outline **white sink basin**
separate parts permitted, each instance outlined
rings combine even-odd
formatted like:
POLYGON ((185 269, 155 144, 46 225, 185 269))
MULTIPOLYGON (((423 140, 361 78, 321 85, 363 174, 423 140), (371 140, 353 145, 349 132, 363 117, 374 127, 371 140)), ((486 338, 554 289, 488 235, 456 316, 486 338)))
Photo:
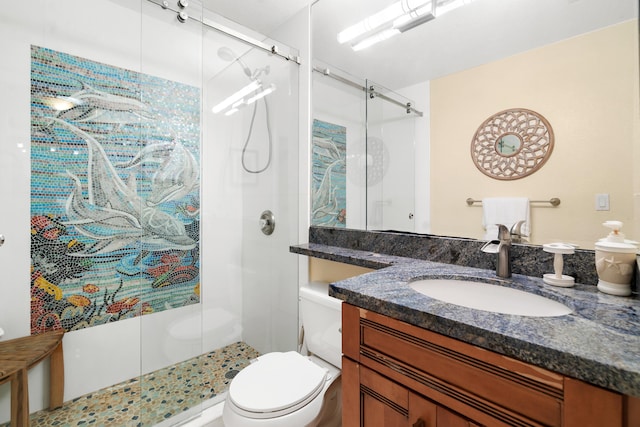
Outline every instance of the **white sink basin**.
POLYGON ((411 282, 410 287, 425 295, 448 303, 475 309, 497 313, 538 317, 550 317, 567 315, 573 311, 563 304, 541 296, 506 287, 479 282, 454 279, 427 279, 411 282))

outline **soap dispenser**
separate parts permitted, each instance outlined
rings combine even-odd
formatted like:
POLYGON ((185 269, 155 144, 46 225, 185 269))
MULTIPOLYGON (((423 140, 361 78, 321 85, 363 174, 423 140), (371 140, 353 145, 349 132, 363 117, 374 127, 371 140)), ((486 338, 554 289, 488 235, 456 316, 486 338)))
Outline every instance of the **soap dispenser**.
POLYGON ((600 291, 608 294, 620 296, 627 296, 631 294, 631 286, 630 284, 638 251, 638 243, 630 240, 625 240, 624 234, 620 232, 623 223, 619 221, 607 221, 602 224, 611 230, 608 236, 595 243, 595 258, 596 268, 599 280, 597 287, 600 291))

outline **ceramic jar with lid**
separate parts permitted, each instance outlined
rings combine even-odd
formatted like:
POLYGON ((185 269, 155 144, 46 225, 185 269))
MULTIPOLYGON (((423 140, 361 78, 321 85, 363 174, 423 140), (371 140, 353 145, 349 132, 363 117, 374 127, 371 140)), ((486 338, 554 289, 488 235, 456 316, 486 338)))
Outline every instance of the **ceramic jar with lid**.
POLYGON ((638 243, 630 240, 626 240, 620 230, 623 224, 619 221, 607 221, 602 224, 612 230, 607 237, 599 240, 595 245, 595 260, 596 268, 599 280, 597 286, 600 291, 608 294, 620 296, 627 296, 631 294, 631 281, 638 252, 638 243))

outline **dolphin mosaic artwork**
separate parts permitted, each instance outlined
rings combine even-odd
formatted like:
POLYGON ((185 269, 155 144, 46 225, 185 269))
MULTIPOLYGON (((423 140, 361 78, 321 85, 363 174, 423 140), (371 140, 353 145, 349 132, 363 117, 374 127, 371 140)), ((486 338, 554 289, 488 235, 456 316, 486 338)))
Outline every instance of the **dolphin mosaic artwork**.
POLYGON ((312 187, 312 211, 311 224, 320 225, 336 227, 346 227, 346 129, 347 128, 318 120, 314 120, 313 125, 312 158, 312 170, 313 174, 312 187))
POLYGON ((31 46, 31 166, 31 329, 33 334, 53 329, 74 330, 197 303, 200 295, 199 264, 199 197, 200 92, 198 88, 40 47, 31 46))

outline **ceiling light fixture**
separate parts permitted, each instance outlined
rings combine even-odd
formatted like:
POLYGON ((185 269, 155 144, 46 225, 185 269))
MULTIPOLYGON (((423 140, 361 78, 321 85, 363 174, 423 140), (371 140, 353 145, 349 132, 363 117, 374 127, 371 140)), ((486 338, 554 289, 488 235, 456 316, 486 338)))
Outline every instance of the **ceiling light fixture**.
POLYGON ((382 41, 390 38, 400 33, 398 29, 391 28, 380 32, 378 32, 364 39, 359 42, 351 46, 354 51, 359 51, 382 41))
POLYGON ((403 15, 427 3, 431 3, 431 0, 401 0, 372 15, 340 32, 337 37, 340 44, 351 41, 373 30, 380 30, 381 27, 392 22, 403 15))
POLYGON ((351 42, 352 50, 358 51, 418 26, 450 11, 474 1, 475 0, 401 0, 372 15, 340 32, 337 37, 339 43, 351 42))

